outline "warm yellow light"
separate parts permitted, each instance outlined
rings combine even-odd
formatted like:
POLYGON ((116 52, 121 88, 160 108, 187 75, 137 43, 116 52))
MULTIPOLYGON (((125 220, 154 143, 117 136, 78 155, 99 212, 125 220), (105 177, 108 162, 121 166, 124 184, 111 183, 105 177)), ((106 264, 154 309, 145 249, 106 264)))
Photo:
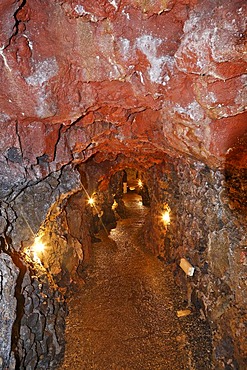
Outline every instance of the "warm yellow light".
POLYGON ((43 253, 44 253, 46 248, 45 244, 41 241, 42 237, 43 236, 36 236, 32 245, 29 247, 24 248, 23 252, 27 257, 32 259, 33 261, 37 263, 41 266, 43 267, 43 265, 40 258, 42 258, 44 257, 43 253))
POLYGON ((42 266, 41 260, 40 259, 42 255, 45 250, 45 245, 41 240, 41 236, 36 236, 38 237, 35 237, 34 243, 28 248, 25 249, 25 253, 36 262, 42 266))
POLYGON ((141 189, 143 185, 143 184, 141 179, 139 179, 138 181, 138 185, 141 189))
POLYGON ((34 243, 31 247, 31 251, 32 249, 33 253, 38 254, 43 253, 45 249, 45 245, 41 242, 40 237, 36 237, 34 243))
POLYGON ((161 216, 163 222, 165 226, 169 225, 170 223, 170 214, 171 210, 168 204, 166 202, 163 207, 163 212, 161 216))
POLYGON ((91 206, 95 205, 94 204, 94 200, 91 196, 88 200, 88 204, 91 206))
POLYGON ((112 210, 115 210, 118 206, 118 204, 114 198, 114 203, 112 205, 112 210))
POLYGON ((162 220, 166 226, 167 225, 170 224, 170 216, 169 211, 165 211, 162 215, 162 220))

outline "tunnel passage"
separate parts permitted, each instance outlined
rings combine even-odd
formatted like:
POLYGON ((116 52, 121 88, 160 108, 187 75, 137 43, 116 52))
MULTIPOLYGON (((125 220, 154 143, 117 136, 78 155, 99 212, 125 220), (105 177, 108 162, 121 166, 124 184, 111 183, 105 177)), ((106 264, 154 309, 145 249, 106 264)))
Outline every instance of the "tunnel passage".
MULTIPOLYGON (((108 235, 102 231, 98 234, 99 240, 92 247, 92 262, 84 278, 85 283, 84 288, 72 295, 68 301, 69 313, 67 319, 65 357, 61 369, 87 369, 92 368, 104 370, 115 369, 193 369, 211 368, 211 337, 209 327, 206 322, 194 313, 193 318, 185 317, 181 320, 177 316, 177 310, 186 307, 174 283, 171 268, 164 268, 164 264, 146 249, 142 235, 145 218, 150 209, 142 205, 141 196, 133 189, 123 195, 123 199, 126 209, 126 215, 124 219, 119 219, 117 225, 108 235), (197 350, 200 342, 200 351, 197 350)), ((191 310, 178 311, 184 313, 191 310)))
MULTIPOLYGON (((109 233, 118 220, 124 220, 128 215, 128 210, 124 205, 123 182, 123 171, 129 169, 136 172, 148 189, 149 200, 148 213, 142 228, 142 241, 150 252, 159 259, 164 266, 169 266, 176 285, 180 289, 182 308, 188 306, 206 322, 213 323, 213 348, 212 361, 222 364, 232 363, 236 367, 244 368, 245 359, 244 354, 245 348, 236 328, 243 330, 245 317, 242 310, 239 317, 233 298, 235 293, 239 307, 245 300, 244 289, 245 254, 245 224, 241 223, 241 218, 234 218, 229 207, 222 201, 221 194, 224 189, 224 172, 213 170, 201 162, 170 158, 166 155, 166 160, 159 159, 158 163, 150 163, 148 158, 146 165, 141 167, 137 162, 125 160, 121 156, 116 160, 99 162, 96 156, 74 167, 66 166, 59 174, 48 176, 45 180, 26 189, 12 201, 12 206, 17 216, 12 225, 12 237, 2 241, 5 252, 1 255, 2 261, 9 266, 4 272, 4 279, 9 281, 6 290, 5 296, 12 295, 13 302, 9 309, 12 313, 12 327, 17 336, 14 342, 10 335, 2 336, 1 341, 5 343, 1 348, 9 348, 2 357, 9 367, 30 368, 59 368, 65 348, 64 335, 67 312, 67 301, 73 291, 79 292, 83 290, 92 259, 92 243, 101 243, 99 232, 109 233), (103 212, 110 215, 102 224, 97 214, 97 228, 94 223, 94 213, 89 201, 96 192, 99 215, 103 212), (181 258, 186 258, 195 268, 194 276, 188 278, 179 265, 181 258), (10 245, 18 242, 19 238, 24 241, 17 255, 21 262, 17 264, 11 257, 10 245), (44 211, 45 219, 38 230, 36 241, 30 229, 34 230, 40 216, 40 209, 44 211), (163 213, 168 210, 170 214, 170 221, 165 225, 162 217, 163 213), (41 241, 46 248, 42 251, 35 251, 34 246, 41 241), (16 302, 20 307, 20 316, 15 320, 16 302), (18 276, 22 276, 18 283, 19 291, 13 289, 18 276), (120 204, 118 213, 114 207, 114 200, 120 204), (22 274, 18 273, 23 263, 26 267, 22 274)), ((134 190, 129 189, 128 195, 134 194, 134 190)), ((3 329, 8 333, 8 325, 3 329)))
POLYGON ((145 221, 142 237, 148 250, 164 264, 172 269, 172 275, 184 298, 211 327, 213 347, 212 362, 215 370, 246 369, 247 355, 246 301, 247 297, 246 272, 247 261, 246 220, 246 1, 208 0, 106 0, 102 1, 82 0, 27 0, 14 1, 2 0, 0 7, 0 91, 0 238, 0 368, 43 369, 56 367, 63 356, 66 303, 70 290, 80 288, 92 257, 92 243, 102 225, 99 217, 93 213, 85 188, 90 198, 95 191, 100 203, 100 214, 108 232, 118 219, 124 219, 124 206, 118 215, 112 209, 115 192, 110 191, 109 181, 114 174, 125 169, 136 169, 145 175, 150 211, 145 221), (193 276, 187 276, 180 266, 182 258, 192 266, 193 276))

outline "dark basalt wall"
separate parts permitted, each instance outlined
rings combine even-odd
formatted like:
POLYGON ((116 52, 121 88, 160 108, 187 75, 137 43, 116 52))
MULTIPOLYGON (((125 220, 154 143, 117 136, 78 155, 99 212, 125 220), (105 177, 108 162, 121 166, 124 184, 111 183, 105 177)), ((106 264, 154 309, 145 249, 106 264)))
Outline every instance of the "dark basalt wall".
POLYGON ((244 171, 233 171, 236 176, 225 176, 224 172, 212 170, 204 164, 196 161, 180 160, 152 169, 151 174, 152 181, 149 183, 151 198, 152 217, 148 224, 149 228, 146 236, 152 235, 151 248, 155 253, 161 255, 167 264, 173 264, 177 282, 183 290, 185 299, 201 312, 202 317, 207 318, 211 324, 214 344, 214 366, 218 369, 232 368, 237 369, 244 369, 247 361, 247 349, 246 345, 247 329, 245 324, 247 316, 246 307, 247 288, 245 280, 247 271, 246 214, 246 204, 244 195, 239 187, 233 200, 233 191, 229 192, 229 188, 236 187, 236 182, 246 184, 246 176, 244 171), (166 231, 161 219, 157 222, 157 214, 161 214, 162 208, 167 201, 171 209, 171 222, 166 231), (194 277, 187 277, 179 266, 181 258, 186 258, 195 268, 194 277))
POLYGON ((55 282, 55 274, 52 274, 46 264, 39 263, 47 256, 39 255, 40 260, 36 259, 31 247, 35 237, 46 218, 47 213, 55 201, 60 199, 59 203, 78 190, 80 185, 80 174, 69 166, 62 170, 52 174, 42 181, 32 181, 20 184, 9 185, 8 194, 1 203, 1 279, 0 300, 1 322, 1 336, 0 363, 2 369, 34 369, 37 365, 39 369, 55 368, 62 357, 64 346, 64 329, 66 313, 66 306, 63 292, 55 282))

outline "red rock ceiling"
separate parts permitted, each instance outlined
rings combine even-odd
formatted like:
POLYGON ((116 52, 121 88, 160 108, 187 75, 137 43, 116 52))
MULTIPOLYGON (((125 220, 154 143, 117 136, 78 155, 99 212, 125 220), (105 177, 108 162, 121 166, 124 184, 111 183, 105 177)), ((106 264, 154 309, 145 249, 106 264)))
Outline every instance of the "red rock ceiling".
POLYGON ((235 146, 247 131, 246 103, 247 99, 246 80, 246 25, 247 1, 211 0, 200 1, 192 0, 53 0, 2 0, 0 6, 0 62, 1 72, 0 117, 1 129, 0 138, 2 155, 6 156, 8 148, 17 148, 22 154, 26 165, 37 163, 37 158, 44 157, 55 165, 67 163, 72 160, 82 160, 97 152, 113 155, 122 153, 128 156, 151 155, 166 153, 173 155, 188 154, 213 166, 224 163, 226 154, 235 146))

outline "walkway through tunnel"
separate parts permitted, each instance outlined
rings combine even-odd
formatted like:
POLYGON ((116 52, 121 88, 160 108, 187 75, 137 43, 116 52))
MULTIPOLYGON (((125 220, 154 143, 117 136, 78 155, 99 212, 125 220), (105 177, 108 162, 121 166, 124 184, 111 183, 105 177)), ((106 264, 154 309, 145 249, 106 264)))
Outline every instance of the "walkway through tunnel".
MULTIPOLYGON (((59 178, 64 190, 51 205, 32 245, 23 245, 23 256, 26 268, 19 304, 23 302, 24 306, 18 319, 19 327, 15 328, 20 361, 16 366, 24 370, 30 362, 30 370, 37 365, 39 369, 82 369, 113 370, 142 369, 152 370, 187 369, 206 370, 212 367, 213 343, 210 319, 218 320, 218 309, 211 312, 207 305, 213 289, 216 297, 227 297, 228 285, 219 282, 219 277, 228 261, 222 251, 224 247, 224 238, 229 238, 221 230, 222 221, 218 222, 220 240, 216 238, 214 210, 209 205, 208 196, 215 202, 215 190, 221 181, 220 175, 199 162, 187 163, 180 159, 172 159, 167 156, 166 160, 159 158, 150 163, 148 158, 142 167, 136 160, 123 159, 99 161, 95 156, 73 168, 65 167, 59 178), (182 258, 194 269, 192 275, 180 267, 182 258), (209 234, 212 248, 207 249, 209 234), (42 353, 39 357, 35 355, 36 348, 42 353), (71 190, 67 191, 67 184, 71 184, 71 190), (44 249, 36 250, 43 243, 44 249), (218 281, 212 280, 216 275, 218 281)), ((57 178, 47 178, 41 186, 57 183, 57 178)), ((228 344, 222 341, 222 349, 228 344)), ((223 349, 217 352, 219 357, 223 349)), ((222 214, 227 211, 222 207, 222 214)))
POLYGON ((1 16, 0 73, 1 77, 0 146, 0 370, 114 369, 118 370, 149 369, 247 370, 247 187, 246 64, 246 0, 166 0, 55 0, 1 0, 1 16))
POLYGON ((211 338, 208 324, 196 311, 189 307, 175 283, 172 265, 164 264, 164 258, 159 259, 150 251, 146 242, 145 230, 150 219, 150 201, 144 174, 132 168, 125 168, 115 173, 111 178, 110 185, 114 202, 112 206, 117 222, 113 225, 108 209, 108 217, 103 218, 104 213, 99 203, 99 194, 95 193, 89 197, 90 209, 100 220, 95 221, 92 250, 89 263, 80 274, 82 280, 79 288, 69 294, 68 305, 69 312, 66 322, 66 336, 65 357, 61 370, 70 369, 125 370, 129 369, 146 370, 162 369, 166 370, 177 369, 209 369, 211 365, 211 338))

